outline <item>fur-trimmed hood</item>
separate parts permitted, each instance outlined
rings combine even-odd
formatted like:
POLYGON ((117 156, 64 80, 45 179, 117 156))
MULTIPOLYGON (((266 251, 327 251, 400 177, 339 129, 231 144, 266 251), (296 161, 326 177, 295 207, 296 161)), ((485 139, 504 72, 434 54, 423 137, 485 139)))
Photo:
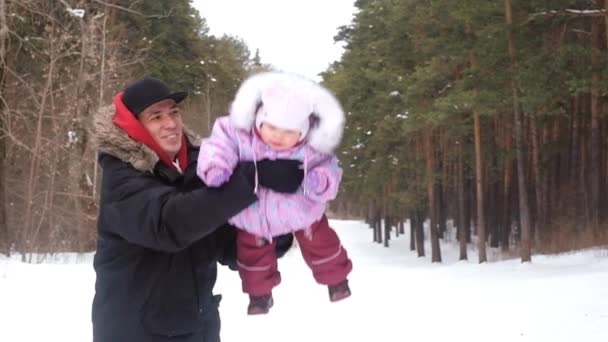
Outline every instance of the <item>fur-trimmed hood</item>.
MULTIPOLYGON (((313 118, 313 123, 308 132, 308 144, 314 149, 323 153, 332 153, 338 146, 342 137, 345 121, 345 115, 339 102, 331 92, 317 83, 294 74, 278 72, 263 72, 246 79, 238 90, 230 108, 230 118, 234 125, 240 129, 251 130, 256 119, 256 112, 260 106, 264 106, 264 101, 289 102, 293 103, 298 102, 298 108, 284 104, 268 106, 274 108, 290 108, 283 114, 301 116, 300 112, 306 115, 305 119, 313 118), (290 101, 276 96, 273 94, 289 94, 289 96, 297 96, 297 101, 290 101), (303 106, 310 108, 311 112, 301 110, 303 106), (276 91, 278 87, 288 91, 276 91)), ((302 120, 302 117, 287 117, 286 120, 302 120)))
MULTIPOLYGON (((98 151, 109 154, 126 162, 131 164, 134 168, 143 172, 152 171, 159 160, 159 156, 149 147, 142 143, 134 140, 124 131, 114 124, 113 120, 116 110, 114 105, 108 105, 99 109, 94 116, 91 129, 93 144, 98 151)), ((198 146, 200 139, 190 130, 184 127, 184 133, 188 141, 193 145, 198 146)))

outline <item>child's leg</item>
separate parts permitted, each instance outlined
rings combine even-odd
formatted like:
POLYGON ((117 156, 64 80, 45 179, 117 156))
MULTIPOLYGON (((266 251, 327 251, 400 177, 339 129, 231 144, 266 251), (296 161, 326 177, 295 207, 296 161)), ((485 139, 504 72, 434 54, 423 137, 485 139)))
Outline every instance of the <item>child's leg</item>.
POLYGON ((296 238, 299 244, 301 252, 307 264, 312 270, 314 278, 318 283, 326 285, 335 285, 345 281, 352 268, 352 264, 335 231, 329 226, 327 218, 324 214, 321 219, 313 224, 307 231, 301 230, 295 233, 296 238))
POLYGON ((280 283, 281 279, 277 264, 277 260, 274 246, 275 242, 270 243, 259 238, 243 230, 238 230, 237 241, 237 260, 239 273, 242 280, 242 286, 243 292, 253 296, 257 296, 268 295, 272 293, 272 289, 280 283))

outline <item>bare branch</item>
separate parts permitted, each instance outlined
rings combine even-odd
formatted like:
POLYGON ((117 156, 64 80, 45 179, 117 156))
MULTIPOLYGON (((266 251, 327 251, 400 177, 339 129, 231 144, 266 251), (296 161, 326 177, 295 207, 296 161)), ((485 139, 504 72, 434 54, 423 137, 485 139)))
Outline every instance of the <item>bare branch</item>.
POLYGON ((34 101, 37 106, 41 105, 40 104, 37 99, 36 95, 37 91, 33 89, 29 82, 25 80, 17 73, 11 68, 7 66, 5 66, 5 70, 9 73, 16 79, 28 90, 30 94, 30 98, 34 101))
POLYGON ((26 1, 17 1, 16 4, 20 6, 25 9, 25 10, 38 15, 42 17, 47 19, 50 22, 59 26, 61 26, 62 23, 54 17, 42 11, 40 11, 30 6, 26 5, 30 3, 26 1))
POLYGON ((18 138, 10 132, 6 130, 1 130, 0 133, 3 133, 3 137, 8 138, 11 142, 13 144, 16 146, 20 147, 26 151, 32 154, 32 158, 36 158, 50 164, 50 160, 45 156, 38 154, 36 154, 34 150, 24 142, 18 138))

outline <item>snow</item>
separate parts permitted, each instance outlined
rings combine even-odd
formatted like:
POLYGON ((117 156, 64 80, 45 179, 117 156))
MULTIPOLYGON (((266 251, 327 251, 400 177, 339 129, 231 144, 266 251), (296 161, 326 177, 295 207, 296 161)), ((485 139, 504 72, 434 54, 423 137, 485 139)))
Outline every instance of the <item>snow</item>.
POLYGON ((67 8, 68 13, 73 16, 79 18, 83 18, 85 14, 85 10, 83 9, 77 9, 67 8))
POLYGON ((77 133, 74 131, 70 130, 67 132, 68 140, 66 144, 66 147, 70 147, 71 145, 75 144, 79 141, 77 133))
POLYGON ((594 14, 598 14, 598 15, 606 11, 604 10, 587 10, 569 9, 564 10, 569 13, 580 14, 587 15, 594 14))
MULTIPOLYGON (((390 249, 372 242, 372 231, 360 221, 331 220, 331 224, 339 234, 355 265, 350 280, 353 296, 339 303, 329 303, 326 288, 315 283, 296 246, 278 263, 284 281, 274 291, 275 305, 267 316, 246 316, 247 297, 241 292, 238 274, 222 267, 215 291, 223 293, 221 308, 223 341, 279 341, 283 342, 372 340, 385 342, 410 341, 521 341, 548 342, 567 341, 604 342, 608 340, 608 249, 595 249, 554 256, 533 256, 533 263, 522 264, 518 259, 503 260, 497 251, 489 250, 490 263, 479 264, 472 245, 469 256, 472 261, 458 261, 458 247, 451 236, 441 243, 443 263, 430 263, 430 257, 418 258, 409 249, 409 234, 392 237, 390 249)), ((91 341, 90 305, 94 294, 94 272, 91 265, 92 255, 60 254, 36 264, 21 263, 18 256, 9 259, 0 257, 0 342, 76 342, 91 341)))

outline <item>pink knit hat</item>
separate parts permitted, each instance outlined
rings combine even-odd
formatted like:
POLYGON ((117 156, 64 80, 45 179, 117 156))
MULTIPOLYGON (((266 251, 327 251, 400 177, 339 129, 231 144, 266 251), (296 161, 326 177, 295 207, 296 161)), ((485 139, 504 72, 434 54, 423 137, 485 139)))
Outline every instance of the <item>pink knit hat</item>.
POLYGON ((261 105, 256 113, 256 126, 259 130, 261 125, 265 122, 279 128, 297 131, 301 132, 300 141, 305 139, 308 133, 310 127, 311 115, 313 112, 313 104, 306 89, 297 88, 294 84, 288 84, 284 82, 277 81, 261 91, 261 105))

